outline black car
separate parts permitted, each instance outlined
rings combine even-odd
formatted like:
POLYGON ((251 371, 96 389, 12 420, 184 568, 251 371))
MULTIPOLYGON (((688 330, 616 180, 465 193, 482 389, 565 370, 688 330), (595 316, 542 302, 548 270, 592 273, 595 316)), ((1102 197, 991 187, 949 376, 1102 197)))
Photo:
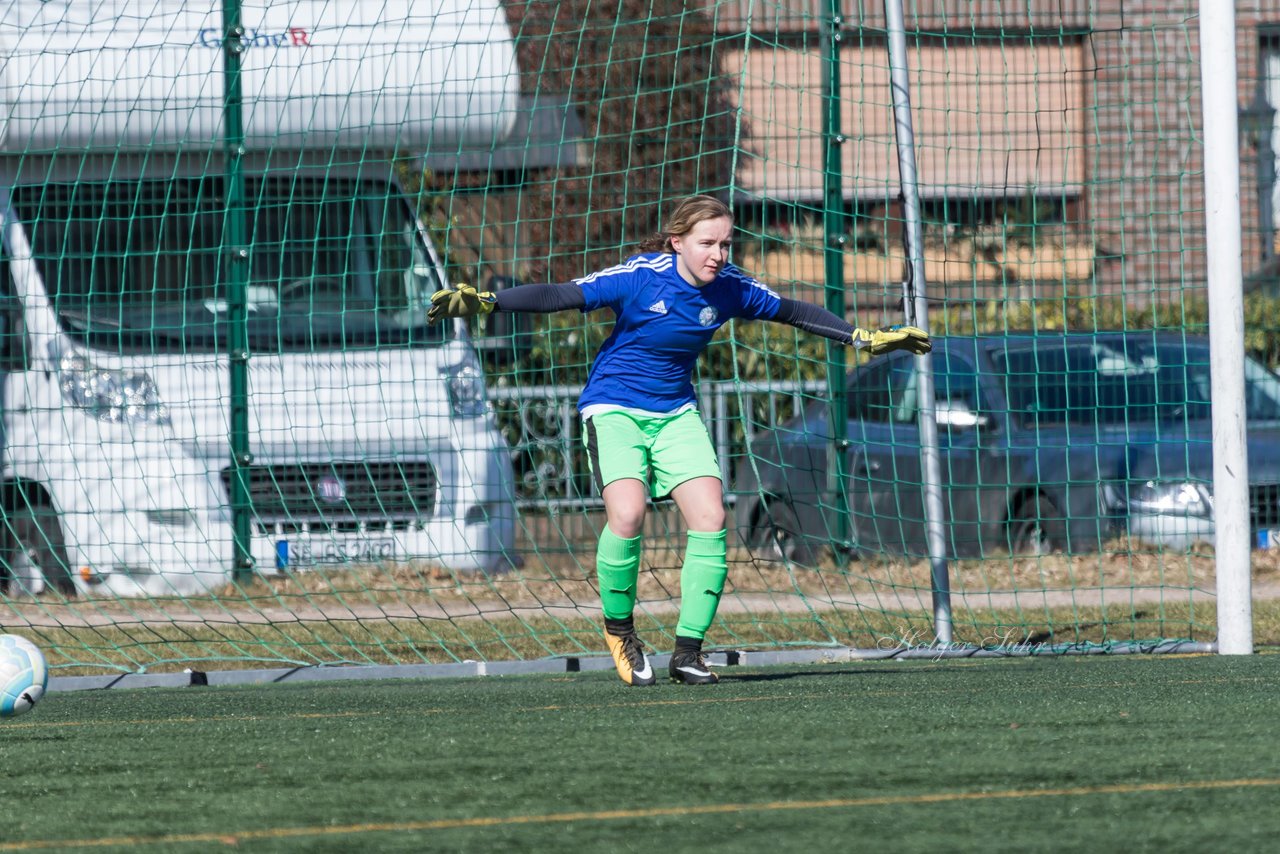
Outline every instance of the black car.
MULTIPOLYGON (((1174 549, 1213 539, 1209 348, 1207 338, 1168 332, 1114 332, 936 338, 932 355, 946 540, 950 557, 1101 551, 1107 539, 1122 533, 1174 549)), ((913 556, 927 555, 916 388, 919 379, 916 357, 900 353, 872 360, 848 375, 844 476, 848 514, 842 513, 837 470, 831 460, 830 402, 816 401, 794 420, 759 432, 735 475, 735 522, 742 537, 758 554, 811 563, 825 547, 913 556)), ((1254 360, 1245 360, 1246 402, 1252 524, 1258 546, 1280 545, 1280 378, 1254 360)))

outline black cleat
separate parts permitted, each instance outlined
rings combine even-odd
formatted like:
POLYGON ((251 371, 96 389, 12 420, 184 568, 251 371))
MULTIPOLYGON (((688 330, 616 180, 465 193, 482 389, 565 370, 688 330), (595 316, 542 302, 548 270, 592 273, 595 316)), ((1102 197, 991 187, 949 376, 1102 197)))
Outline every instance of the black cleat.
POLYGON ((625 684, 632 686, 647 686, 656 684, 655 673, 644 651, 644 646, 628 619, 626 623, 607 621, 604 635, 619 676, 625 684))
POLYGON ((670 677, 674 682, 694 685, 714 684, 718 682, 718 677, 712 673, 706 663, 704 656, 700 650, 689 650, 677 648, 670 658, 669 671, 670 677))

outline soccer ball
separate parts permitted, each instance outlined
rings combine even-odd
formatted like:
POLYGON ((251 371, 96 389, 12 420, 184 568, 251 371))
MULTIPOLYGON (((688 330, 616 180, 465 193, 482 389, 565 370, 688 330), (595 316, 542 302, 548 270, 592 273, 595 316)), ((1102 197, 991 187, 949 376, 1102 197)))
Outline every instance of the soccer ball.
POLYGON ((12 717, 28 712, 42 697, 48 684, 48 670, 45 659, 39 648, 27 639, 17 635, 5 634, 0 636, 0 718, 12 717))

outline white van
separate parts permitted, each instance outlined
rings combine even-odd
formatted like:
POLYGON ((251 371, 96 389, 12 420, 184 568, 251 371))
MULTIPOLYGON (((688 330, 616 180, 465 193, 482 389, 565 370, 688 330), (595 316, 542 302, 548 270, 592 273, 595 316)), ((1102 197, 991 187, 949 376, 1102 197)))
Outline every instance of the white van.
POLYGON ((228 204, 222 1, 152 0, 142 17, 115 0, 51 0, 9 4, 0 15, 0 211, 4 212, 0 286, 3 297, 3 510, 11 540, 6 580, 34 593, 44 586, 121 596, 199 593, 228 580, 234 572, 228 279, 235 255, 248 264, 247 413, 251 455, 241 461, 252 500, 251 554, 258 573, 426 559, 457 569, 500 570, 510 558, 515 524, 511 457, 487 407, 480 364, 461 324, 427 327, 424 308, 445 279, 441 260, 398 182, 391 155, 481 148, 509 131, 519 92, 509 27, 496 0, 241 1, 244 34, 235 43, 242 66, 245 206, 239 245, 228 204))

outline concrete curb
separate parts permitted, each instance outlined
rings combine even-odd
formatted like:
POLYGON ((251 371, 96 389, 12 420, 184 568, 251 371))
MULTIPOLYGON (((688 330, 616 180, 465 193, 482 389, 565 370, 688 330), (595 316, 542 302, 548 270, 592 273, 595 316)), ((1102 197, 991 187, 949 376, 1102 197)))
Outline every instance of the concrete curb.
MULTIPOLYGON (((307 666, 267 669, 202 671, 191 669, 178 673, 133 673, 49 678, 49 692, 164 687, 252 685, 350 680, 455 678, 587 672, 613 669, 612 659, 602 656, 552 658, 527 661, 467 661, 443 664, 307 666)), ((984 648, 972 647, 908 647, 885 649, 830 648, 753 651, 718 651, 707 653, 708 664, 718 668, 754 667, 890 660, 942 660, 964 658, 1054 657, 1065 655, 1164 654, 1210 654, 1216 652, 1216 643, 1171 641, 1158 643, 1023 645, 984 648)), ((670 656, 664 655, 650 657, 655 669, 665 669, 670 656)))

